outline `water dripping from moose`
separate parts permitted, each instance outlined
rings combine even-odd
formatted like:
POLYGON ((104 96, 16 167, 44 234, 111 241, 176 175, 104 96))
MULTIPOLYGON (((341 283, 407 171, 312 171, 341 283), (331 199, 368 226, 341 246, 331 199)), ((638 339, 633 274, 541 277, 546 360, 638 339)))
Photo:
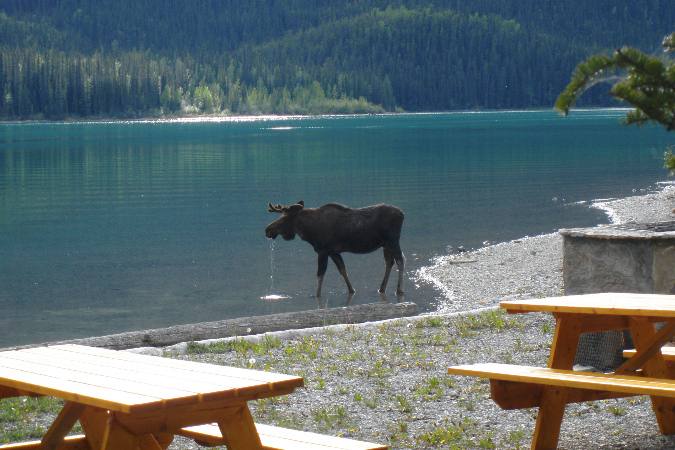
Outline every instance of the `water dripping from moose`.
POLYGON ((276 289, 274 283, 275 261, 275 240, 269 238, 270 258, 270 277, 269 275, 270 284, 267 295, 260 297, 261 300, 268 302, 275 302, 284 300, 290 298, 290 296, 282 294, 276 292, 276 289))

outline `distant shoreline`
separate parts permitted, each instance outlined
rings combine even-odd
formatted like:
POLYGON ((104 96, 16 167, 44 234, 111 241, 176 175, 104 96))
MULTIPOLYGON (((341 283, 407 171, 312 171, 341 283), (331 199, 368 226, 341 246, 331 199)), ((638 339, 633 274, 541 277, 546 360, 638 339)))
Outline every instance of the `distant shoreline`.
MULTIPOLYGON (((345 117, 390 116, 472 114, 515 113, 555 112, 553 108, 540 107, 542 108, 510 109, 494 109, 476 110, 468 109, 441 111, 407 111, 395 112, 343 114, 333 113, 311 114, 276 114, 242 115, 219 114, 203 115, 170 115, 130 117, 118 117, 114 116, 106 117, 87 117, 56 119, 30 119, 0 120, 0 125, 23 124, 77 124, 100 123, 191 123, 226 122, 244 122, 290 120, 299 120, 315 118, 345 117)), ((632 108, 620 107, 601 106, 593 107, 575 108, 571 112, 607 111, 626 112, 632 108)))

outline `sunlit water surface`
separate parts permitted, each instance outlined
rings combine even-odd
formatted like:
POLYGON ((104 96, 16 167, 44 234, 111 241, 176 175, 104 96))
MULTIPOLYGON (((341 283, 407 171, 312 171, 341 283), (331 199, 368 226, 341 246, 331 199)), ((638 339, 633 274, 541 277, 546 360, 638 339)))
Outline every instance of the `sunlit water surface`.
MULTIPOLYGON (((566 119, 547 111, 296 118, 292 117, 93 123, 28 123, 0 125, 0 346, 56 340, 194 322, 343 305, 348 301, 344 284, 333 266, 329 265, 321 304, 312 296, 316 288, 316 255, 307 243, 279 241, 272 246, 264 236, 264 228, 276 215, 267 212, 267 202, 288 203, 303 199, 308 207, 333 202, 359 207, 380 202, 395 204, 406 212, 402 243, 410 274, 453 246, 469 248, 574 226, 585 226, 608 221, 602 212, 576 202, 634 194, 668 177, 662 166, 662 151, 673 138, 659 129, 621 126, 622 110, 578 111, 566 119)), ((350 301, 355 304, 382 300, 376 293, 384 270, 381 252, 365 255, 343 255, 357 293, 350 301)), ((417 302, 422 310, 433 310, 447 300, 432 288, 406 278, 406 300, 417 302)), ((390 291, 394 291, 395 272, 390 281, 390 291)))

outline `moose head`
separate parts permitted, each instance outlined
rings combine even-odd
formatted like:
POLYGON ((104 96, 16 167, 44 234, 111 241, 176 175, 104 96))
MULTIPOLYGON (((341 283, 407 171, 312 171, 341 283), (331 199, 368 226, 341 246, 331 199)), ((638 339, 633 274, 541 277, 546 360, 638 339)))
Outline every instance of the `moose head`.
POLYGON ((266 237, 273 239, 280 235, 286 240, 291 240, 295 238, 296 231, 295 222, 299 212, 304 209, 304 201, 301 200, 296 203, 288 206, 268 204, 268 212, 278 213, 282 214, 281 217, 267 226, 265 232, 266 237))

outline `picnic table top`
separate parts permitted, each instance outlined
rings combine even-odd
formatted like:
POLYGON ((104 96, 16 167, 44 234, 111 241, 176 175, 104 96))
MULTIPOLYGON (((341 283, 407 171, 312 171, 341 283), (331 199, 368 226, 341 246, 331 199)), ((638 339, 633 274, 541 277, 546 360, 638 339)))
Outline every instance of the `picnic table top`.
POLYGON ((68 401, 124 413, 147 412, 162 410, 174 406, 188 405, 212 401, 232 401, 240 402, 258 398, 288 394, 304 383, 302 377, 164 358, 76 345, 59 345, 11 351, 0 352, 0 386, 21 392, 58 397, 68 401))
POLYGON ((675 295, 631 293, 597 293, 591 294, 575 295, 519 300, 500 301, 500 306, 510 312, 542 312, 622 316, 675 318, 675 295))

